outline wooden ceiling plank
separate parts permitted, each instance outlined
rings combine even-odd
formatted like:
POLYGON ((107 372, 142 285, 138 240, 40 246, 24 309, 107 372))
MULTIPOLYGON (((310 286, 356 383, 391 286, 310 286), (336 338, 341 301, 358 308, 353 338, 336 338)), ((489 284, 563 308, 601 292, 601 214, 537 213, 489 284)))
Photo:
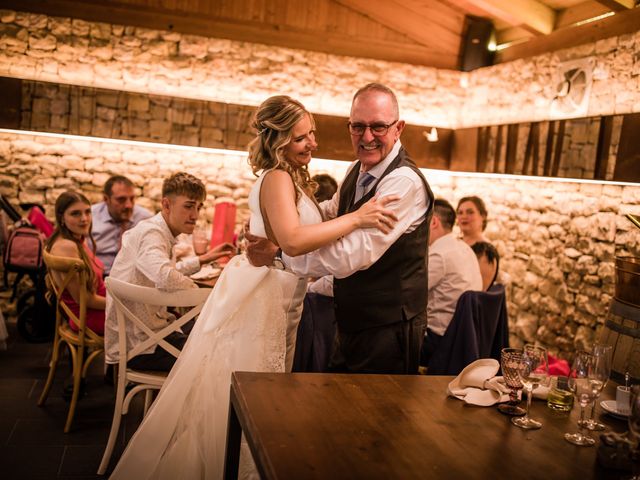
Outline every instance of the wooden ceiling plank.
POLYGON ((391 0, 387 0, 383 2, 373 2, 369 0, 335 0, 336 2, 349 8, 403 34, 422 45, 441 50, 446 53, 455 53, 459 52, 460 36, 440 26, 429 18, 406 8, 404 4, 391 0))
POLYGON ((527 30, 520 27, 513 27, 502 30, 496 31, 496 44, 500 45, 513 42, 524 41, 528 40, 534 37, 532 33, 527 30))
POLYGON ((527 42, 515 45, 498 52, 496 58, 496 63, 500 63, 542 54, 549 52, 593 42, 602 39, 636 32, 640 23, 640 8, 634 8, 596 21, 573 27, 569 27, 558 30, 549 35, 542 37, 537 37, 527 42))
POLYGON ((472 3, 477 7, 486 12, 489 16, 498 18, 507 22, 514 26, 520 26, 536 34, 542 34, 546 35, 550 33, 554 30, 555 18, 555 11, 543 3, 536 0, 472 0, 472 3))
POLYGON ((622 11, 636 7, 635 6, 635 0, 598 0, 598 2, 604 6, 614 11, 622 11))
POLYGON ((30 0, 26 10, 24 0, 2 0, 4 8, 63 17, 78 18, 89 21, 138 26, 158 30, 170 30, 182 33, 211 37, 266 44, 356 57, 369 58, 449 69, 457 69, 458 58, 443 51, 418 45, 369 39, 363 43, 341 33, 318 33, 255 22, 232 20, 224 18, 188 14, 160 9, 110 3, 67 0, 30 0))
POLYGON ((611 11, 611 10, 599 2, 594 0, 588 0, 572 7, 558 11, 556 18, 555 29, 558 29, 573 25, 578 22, 590 19, 601 15, 611 11))

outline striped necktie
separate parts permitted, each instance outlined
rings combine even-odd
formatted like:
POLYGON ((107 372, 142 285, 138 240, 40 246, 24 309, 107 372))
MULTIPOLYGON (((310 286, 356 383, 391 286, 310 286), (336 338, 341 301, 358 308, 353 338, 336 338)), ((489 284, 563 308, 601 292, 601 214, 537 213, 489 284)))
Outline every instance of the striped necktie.
POLYGON ((358 202, 365 194, 367 191, 367 187, 377 178, 367 172, 362 172, 357 184, 357 189, 356 194, 354 199, 354 203, 358 202))

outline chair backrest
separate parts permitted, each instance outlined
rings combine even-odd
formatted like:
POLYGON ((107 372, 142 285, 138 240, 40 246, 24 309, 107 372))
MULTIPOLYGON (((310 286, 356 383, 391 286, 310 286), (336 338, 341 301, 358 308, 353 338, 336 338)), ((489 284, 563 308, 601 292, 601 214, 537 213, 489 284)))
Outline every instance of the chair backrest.
POLYGON ((474 291, 468 291, 463 293, 458 300, 453 317, 437 349, 429 361, 428 374, 439 375, 458 375, 465 366, 480 358, 493 358, 500 361, 500 351, 509 345, 508 319, 504 286, 495 284, 488 292, 474 291))
POLYGON ((105 281, 108 294, 111 298, 116 314, 118 329, 118 339, 121 368, 125 368, 128 360, 154 346, 159 346, 177 358, 181 352, 166 341, 165 337, 177 330, 199 314, 211 291, 209 288, 188 289, 171 292, 167 292, 128 283, 108 276, 105 281), (155 306, 178 307, 192 307, 189 311, 159 331, 154 331, 127 307, 126 302, 136 302, 155 306), (146 334, 148 338, 130 350, 127 349, 126 328, 126 322, 131 322, 146 334))
POLYGON ((77 258, 57 256, 53 255, 45 250, 43 253, 43 257, 47 270, 47 276, 46 278, 47 286, 55 296, 56 308, 56 329, 67 319, 71 319, 78 328, 79 341, 84 342, 85 336, 97 341, 101 339, 101 337, 86 327, 87 291, 88 266, 81 259, 77 258), (74 277, 76 277, 79 285, 79 300, 78 298, 79 312, 77 316, 61 298, 63 294, 74 277))

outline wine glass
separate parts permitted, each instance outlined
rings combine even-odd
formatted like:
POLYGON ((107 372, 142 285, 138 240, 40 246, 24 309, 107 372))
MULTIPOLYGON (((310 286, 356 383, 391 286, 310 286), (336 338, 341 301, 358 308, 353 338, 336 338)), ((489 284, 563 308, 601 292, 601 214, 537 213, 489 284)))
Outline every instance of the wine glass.
POLYGON ((548 361, 547 350, 542 347, 531 345, 525 345, 523 353, 523 367, 517 372, 527 395, 526 412, 524 417, 512 418, 511 422, 518 427, 526 429, 538 429, 542 427, 542 423, 529 417, 529 412, 531 403, 532 391, 540 385, 546 385, 548 382, 548 361))
MULTIPOLYGON (((595 343, 592 349, 594 377, 602 381, 604 389, 609 378, 611 370, 612 352, 612 346, 608 345, 595 343)), ((596 398, 592 403, 592 406, 590 418, 585 421, 584 427, 590 430, 605 430, 605 425, 595 420, 596 401, 602 391, 601 389, 596 398)))
POLYGON ((206 236, 206 229, 202 226, 197 226, 192 233, 192 239, 193 243, 194 251, 196 255, 204 255, 207 251, 209 242, 206 236))
POLYGON ((523 385, 518 374, 519 369, 523 366, 522 358, 523 354, 523 350, 514 348, 503 348, 501 351, 501 367, 505 384, 510 388, 509 397, 509 402, 498 406, 499 411, 504 414, 514 416, 521 416, 525 414, 525 410, 517 405, 519 403, 518 396, 518 390, 522 389, 523 385))
POLYGON ((576 445, 583 446, 591 446, 595 444, 595 440, 588 435, 583 433, 585 423, 585 407, 599 395, 603 386, 603 382, 594 375, 593 363, 593 357, 589 352, 581 351, 577 353, 572 365, 569 380, 569 388, 574 394, 581 407, 580 416, 580 421, 578 422, 579 432, 574 434, 566 433, 564 436, 566 440, 576 445))

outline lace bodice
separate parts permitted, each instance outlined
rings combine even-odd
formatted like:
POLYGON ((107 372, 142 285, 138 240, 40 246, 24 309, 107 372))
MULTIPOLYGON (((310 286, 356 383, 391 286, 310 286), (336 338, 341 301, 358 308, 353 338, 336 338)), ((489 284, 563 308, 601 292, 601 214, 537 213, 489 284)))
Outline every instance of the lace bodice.
MULTIPOLYGON (((263 172, 253 186, 249 195, 249 205, 251 213, 250 222, 250 230, 252 234, 266 238, 266 231, 260 208, 260 191, 262 182, 268 172, 263 172)), ((318 223, 322 222, 322 217, 314 201, 307 196, 302 190, 298 189, 301 195, 297 204, 297 208, 301 224, 306 225, 318 223)))

